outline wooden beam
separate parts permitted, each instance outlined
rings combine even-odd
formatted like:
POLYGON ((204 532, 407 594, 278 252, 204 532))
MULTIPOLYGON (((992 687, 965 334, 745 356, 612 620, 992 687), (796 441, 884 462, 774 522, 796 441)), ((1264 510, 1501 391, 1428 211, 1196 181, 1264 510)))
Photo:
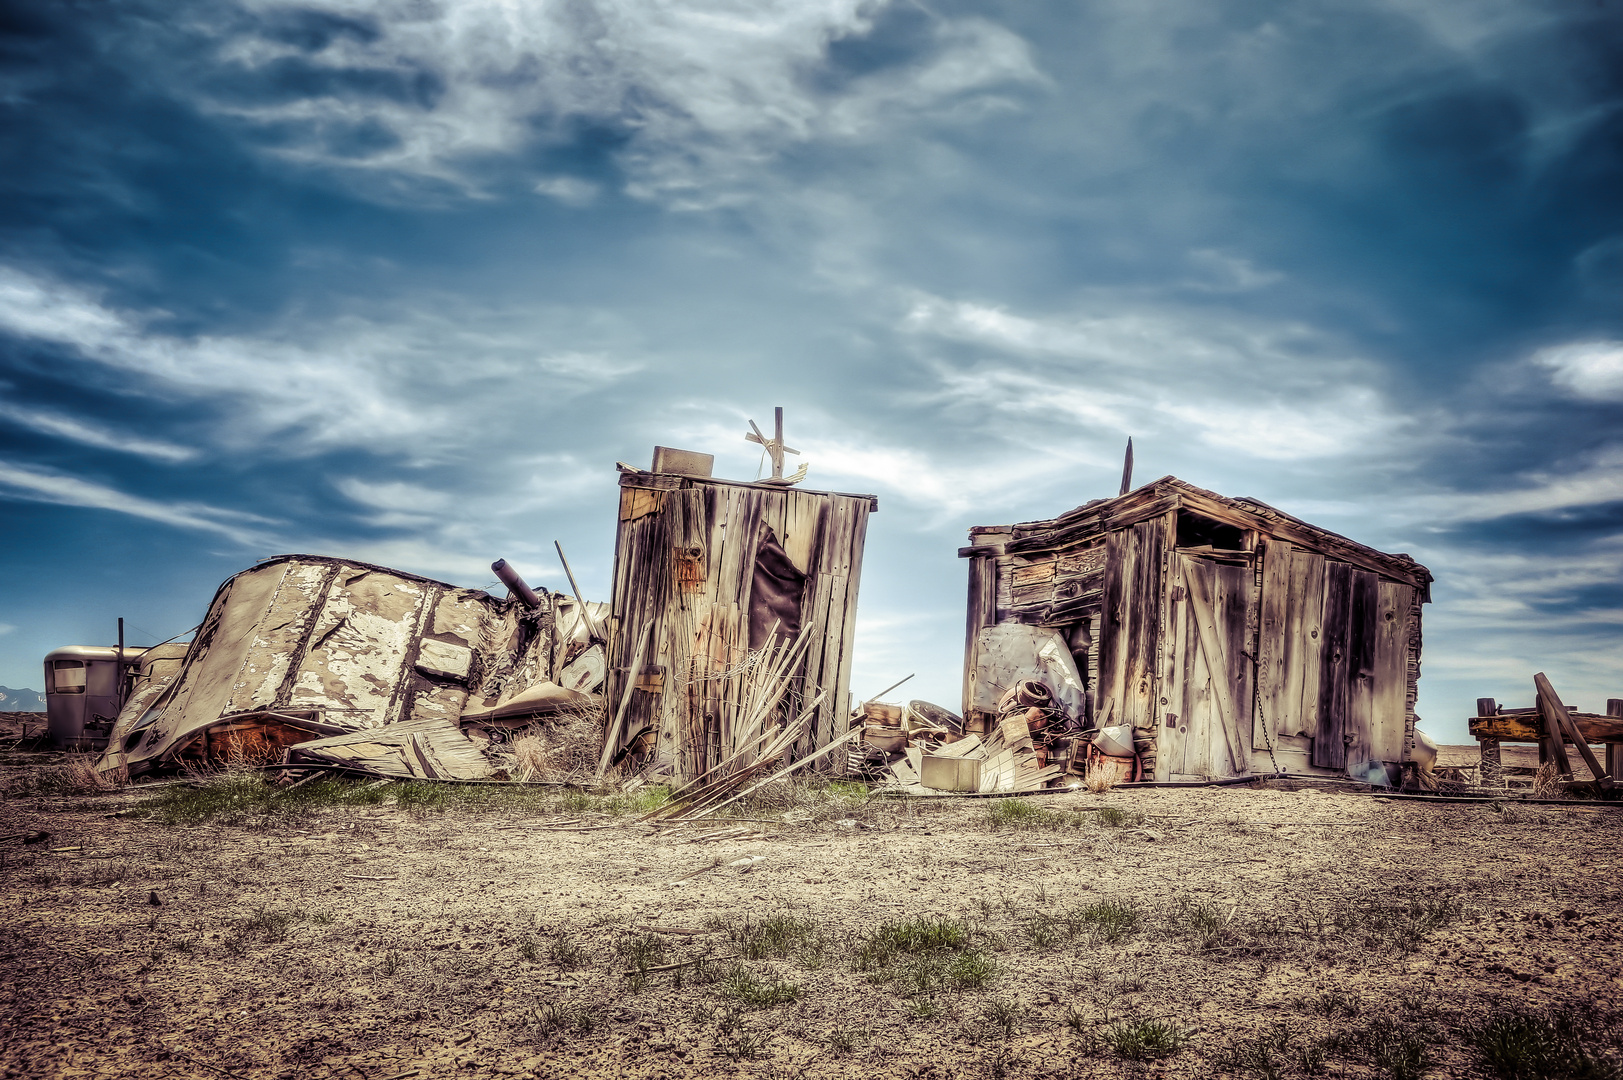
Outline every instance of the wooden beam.
MULTIPOLYGON (((1496 739, 1513 742, 1537 743, 1544 736, 1536 716, 1526 715, 1502 715, 1471 718, 1468 723, 1471 735, 1478 739, 1496 739)), ((1623 717, 1569 712, 1568 715, 1574 722, 1580 734, 1587 743, 1623 743, 1623 717)))
POLYGON ((1198 631, 1201 648, 1206 657, 1214 694, 1232 762, 1237 775, 1243 774, 1245 770, 1227 659, 1222 650, 1212 602, 1205 577, 1199 573, 1185 574, 1185 581, 1198 631))

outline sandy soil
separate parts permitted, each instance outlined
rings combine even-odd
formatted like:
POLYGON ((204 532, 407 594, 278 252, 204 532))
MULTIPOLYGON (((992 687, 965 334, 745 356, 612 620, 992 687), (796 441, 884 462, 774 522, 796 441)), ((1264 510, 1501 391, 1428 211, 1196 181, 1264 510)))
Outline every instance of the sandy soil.
POLYGON ((558 813, 410 813, 396 805, 330 809, 276 828, 162 827, 136 815, 134 794, 12 798, 0 804, 0 957, 9 976, 0 995, 0 1068, 6 1077, 426 1077, 1252 1076, 1238 1053, 1272 1031, 1285 1044, 1327 1046, 1330 1076, 1398 1075, 1343 1036, 1389 1021, 1422 1037, 1432 1077, 1480 1073, 1462 1032, 1477 1018, 1506 1005, 1573 1005, 1604 1021, 1623 996, 1623 943, 1617 856, 1623 810, 1408 803, 1333 792, 1214 788, 1041 796, 1039 806, 1094 811, 1104 805, 1146 816, 1117 827, 993 829, 986 800, 869 803, 840 818, 794 809, 751 841, 694 842, 698 828, 666 834, 612 817, 588 831, 544 827, 558 813), (913 995, 852 970, 848 950, 879 924, 918 916, 960 920, 1000 972, 986 986, 913 995), (817 928, 825 946, 743 963, 742 972, 795 986, 793 1002, 754 1008, 692 967, 629 977, 625 948, 650 925, 698 932, 661 934, 667 962, 737 953, 740 921, 788 913, 817 928), (1032 932, 1033 918, 1107 898, 1133 901, 1142 919, 1124 938, 1032 932), (1456 905, 1450 918, 1407 944, 1389 925, 1358 929, 1352 916, 1414 898, 1456 905), (1110 1042, 1111 1025, 1149 1019, 1175 1026, 1185 1045, 1159 1060, 1123 1061, 1110 1042), (1217 928, 1195 934, 1177 912, 1217 912, 1217 928), (578 950, 582 968, 553 962, 578 950))

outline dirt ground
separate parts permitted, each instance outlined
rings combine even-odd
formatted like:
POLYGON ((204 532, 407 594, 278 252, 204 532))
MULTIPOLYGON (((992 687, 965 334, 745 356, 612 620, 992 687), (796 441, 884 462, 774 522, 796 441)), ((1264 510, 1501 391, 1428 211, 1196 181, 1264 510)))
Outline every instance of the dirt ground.
MULTIPOLYGON (((1227 787, 1049 794, 1021 804, 1051 811, 1016 820, 990 800, 875 801, 838 793, 782 809, 756 807, 753 839, 702 841, 699 826, 664 833, 583 802, 435 811, 380 792, 378 804, 320 808, 270 824, 165 826, 139 809, 153 794, 13 795, 0 804, 1 1069, 6 1077, 563 1077, 745 1077, 1490 1076, 1469 1033, 1495 1012, 1576 1010, 1598 1062, 1617 1052, 1615 1005, 1623 999, 1622 812, 1604 808, 1404 802, 1348 793, 1227 787), (910 967, 933 943, 887 930, 909 924, 963 929, 945 949, 960 966, 910 967), (889 931, 901 951, 876 959, 872 944, 889 931)), ((12 772, 38 762, 12 755, 12 772)))

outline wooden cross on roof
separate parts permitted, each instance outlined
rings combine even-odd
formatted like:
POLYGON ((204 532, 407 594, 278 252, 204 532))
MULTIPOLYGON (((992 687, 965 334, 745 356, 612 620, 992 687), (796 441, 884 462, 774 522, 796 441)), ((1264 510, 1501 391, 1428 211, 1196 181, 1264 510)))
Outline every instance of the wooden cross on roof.
POLYGON ((774 437, 769 439, 763 434, 753 420, 749 420, 751 431, 744 437, 749 441, 762 445, 772 460, 772 476, 765 483, 788 485, 796 483, 805 477, 809 467, 803 463, 792 477, 784 478, 783 471, 785 453, 799 456, 800 451, 785 445, 783 439, 783 407, 775 407, 774 437))

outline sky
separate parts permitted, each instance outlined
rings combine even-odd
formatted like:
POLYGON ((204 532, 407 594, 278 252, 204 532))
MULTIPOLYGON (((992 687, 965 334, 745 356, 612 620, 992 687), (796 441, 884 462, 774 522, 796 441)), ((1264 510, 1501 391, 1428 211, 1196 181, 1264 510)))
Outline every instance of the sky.
POLYGON ((864 0, 105 0, 0 3, 0 684, 39 688, 41 656, 58 645, 111 643, 121 615, 134 645, 188 631, 227 576, 282 551, 350 556, 478 588, 505 557, 536 586, 567 588, 551 544, 561 540, 589 598, 608 598, 619 460, 647 468, 656 443, 715 454, 717 475, 752 480, 762 463, 742 434, 780 405, 812 488, 875 493, 859 612, 853 689, 859 699, 912 672, 906 693, 956 706, 962 660, 968 526, 1045 518, 1116 491, 1128 435, 1141 482, 1167 473, 1230 496, 1251 496, 1379 549, 1410 553, 1434 572, 1417 711, 1435 738, 1461 743, 1477 696, 1528 706, 1536 670, 1586 712, 1623 686, 1623 0, 868 2, 864 0))

